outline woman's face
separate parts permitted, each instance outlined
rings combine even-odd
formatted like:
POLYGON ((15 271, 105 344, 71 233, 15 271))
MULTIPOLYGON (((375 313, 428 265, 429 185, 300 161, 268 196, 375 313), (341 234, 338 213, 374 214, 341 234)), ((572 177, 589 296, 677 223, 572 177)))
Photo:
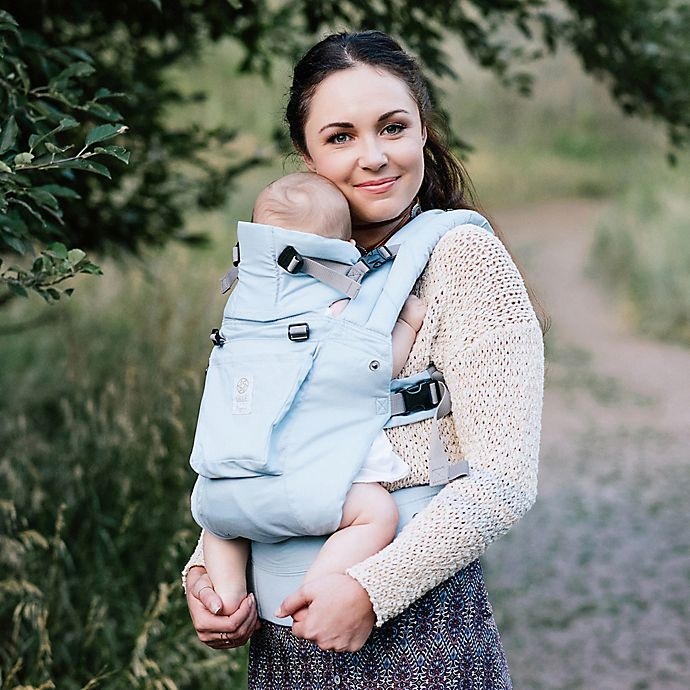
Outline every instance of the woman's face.
POLYGON ((309 169, 331 180, 347 198, 354 224, 383 221, 396 218, 414 199, 421 185, 424 172, 423 146, 426 140, 426 130, 421 121, 417 105, 404 82, 387 71, 366 65, 357 65, 331 74, 319 84, 312 97, 305 126, 306 152, 303 157, 309 169))

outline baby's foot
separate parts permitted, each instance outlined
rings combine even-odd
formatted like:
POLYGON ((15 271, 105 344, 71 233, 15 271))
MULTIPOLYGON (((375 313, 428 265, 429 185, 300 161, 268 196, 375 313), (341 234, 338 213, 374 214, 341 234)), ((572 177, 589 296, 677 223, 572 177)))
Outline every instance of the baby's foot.
POLYGON ((414 295, 409 295, 404 304, 399 317, 412 327, 415 331, 419 331, 422 325, 426 312, 426 305, 422 300, 414 295))

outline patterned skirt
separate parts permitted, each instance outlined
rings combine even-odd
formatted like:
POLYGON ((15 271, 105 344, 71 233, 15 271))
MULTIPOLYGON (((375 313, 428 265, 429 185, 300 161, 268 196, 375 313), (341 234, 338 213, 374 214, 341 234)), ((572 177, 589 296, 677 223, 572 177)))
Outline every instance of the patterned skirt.
POLYGON ((265 622, 250 640, 248 690, 508 690, 512 688, 506 660, 487 595, 481 567, 477 560, 412 604, 406 611, 373 631, 365 646, 356 653, 323 652, 314 643, 296 638, 287 627, 265 622))

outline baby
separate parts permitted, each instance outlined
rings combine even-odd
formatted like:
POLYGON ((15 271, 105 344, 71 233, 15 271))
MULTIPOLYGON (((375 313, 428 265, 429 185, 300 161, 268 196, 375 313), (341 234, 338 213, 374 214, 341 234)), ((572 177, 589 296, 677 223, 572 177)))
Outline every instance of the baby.
MULTIPOLYGON (((305 577, 305 582, 330 573, 340 573, 383 548, 393 539, 398 523, 397 507, 392 497, 379 483, 396 481, 407 475, 408 467, 393 450, 382 430, 375 439, 365 462, 347 494, 338 531, 328 538, 305 577)), ((351 242, 351 227, 349 207, 345 198, 334 184, 322 176, 306 172, 287 175, 270 184, 257 197, 253 212, 254 222, 351 242)), ((222 539, 205 530, 203 540, 204 560, 215 589, 223 602, 222 614, 230 615, 237 609, 246 595, 246 568, 250 543, 245 539, 222 539)), ((393 376, 397 376, 404 365, 423 321, 426 309, 421 300, 411 294, 405 303, 392 332, 393 376)), ((328 306, 330 314, 337 317, 347 305, 349 299, 341 299, 328 306)))

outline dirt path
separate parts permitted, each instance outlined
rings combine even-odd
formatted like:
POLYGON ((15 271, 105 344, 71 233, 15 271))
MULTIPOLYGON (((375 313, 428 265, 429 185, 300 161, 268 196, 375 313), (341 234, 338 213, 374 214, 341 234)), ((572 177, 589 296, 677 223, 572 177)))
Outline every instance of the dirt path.
POLYGON ((538 503, 517 528, 490 549, 486 559, 487 578, 517 689, 668 690, 690 689, 690 350, 646 339, 630 331, 600 284, 589 276, 587 267, 594 231, 605 208, 604 204, 574 201, 496 213, 553 321, 547 337, 547 380, 538 503))

